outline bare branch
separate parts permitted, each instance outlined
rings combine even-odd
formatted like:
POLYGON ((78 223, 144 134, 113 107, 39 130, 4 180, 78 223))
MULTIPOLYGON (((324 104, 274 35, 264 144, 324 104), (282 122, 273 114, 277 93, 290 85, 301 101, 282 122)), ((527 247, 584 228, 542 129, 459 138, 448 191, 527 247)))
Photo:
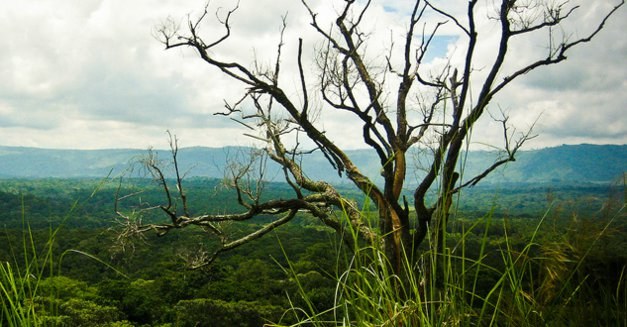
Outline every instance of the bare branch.
MULTIPOLYGON (((428 6, 438 13, 448 18, 454 22, 466 35, 471 36, 472 36, 473 32, 472 31, 461 24, 458 19, 451 14, 440 9, 436 7, 429 1, 425 0, 426 5, 428 6)), ((469 7, 474 5, 474 4, 478 1, 474 0, 473 1, 469 1, 469 7)))
POLYGON ((520 135, 516 140, 512 139, 516 133, 515 129, 510 132, 511 127, 508 124, 509 116, 508 118, 502 110, 501 112, 501 118, 497 118, 493 117, 493 119, 501 123, 503 131, 504 147, 505 157, 496 161, 481 173, 453 189, 451 193, 457 193, 463 188, 470 186, 475 186, 497 168, 504 165, 509 162, 512 162, 516 160, 515 156, 518 151, 522 147, 524 143, 536 137, 538 135, 531 134, 536 123, 534 122, 530 128, 525 133, 520 135))
MULTIPOLYGON (((531 63, 524 67, 517 70, 513 73, 503 78, 503 80, 490 91, 489 97, 493 96, 514 80, 540 67, 557 64, 567 59, 566 52, 571 48, 590 41, 602 30, 607 21, 620 7, 624 5, 625 1, 623 0, 613 8, 611 11, 606 14, 602 20, 592 32, 585 37, 583 37, 571 42, 563 42, 557 46, 555 50, 549 48, 549 55, 545 58, 531 63)), ((553 18, 558 21, 558 23, 569 17, 569 15, 578 7, 574 7, 563 16, 553 18)))
POLYGON ((504 113, 497 119, 503 127, 503 155, 477 175, 459 183, 458 162, 475 124, 484 116, 497 93, 528 72, 565 61, 568 50, 592 40, 623 4, 623 0, 609 11, 589 34, 571 41, 564 39, 555 43, 552 32, 573 17, 579 6, 570 6, 569 1, 501 0, 487 21, 499 29, 498 45, 492 48, 491 61, 477 75, 478 49, 489 49, 479 44, 490 38, 480 37, 478 0, 468 0, 464 16, 445 11, 429 0, 414 2, 399 52, 393 51, 396 42, 392 34, 391 46, 373 55, 367 47, 373 40, 365 26, 373 6, 371 1, 345 0, 333 19, 325 23, 305 0, 300 0, 309 16, 311 26, 321 41, 315 57, 318 71, 310 75, 306 68, 305 41, 299 37, 297 50, 288 54, 286 35, 287 17, 282 15, 276 56, 270 68, 255 60, 249 65, 216 55, 232 34, 231 18, 240 4, 225 12, 216 10, 218 30, 213 33, 204 31, 205 21, 210 18, 208 5, 197 18, 188 17, 184 33, 173 19, 169 19, 154 32, 167 49, 182 47, 196 51, 201 59, 219 73, 241 83, 242 93, 234 102, 225 102, 225 111, 215 114, 225 116, 246 128, 245 135, 264 143, 263 153, 257 152, 230 167, 227 182, 240 207, 232 212, 212 211, 192 216, 178 163, 178 141, 170 135, 170 145, 175 175, 176 193, 169 187, 162 167, 151 152, 144 164, 164 193, 163 204, 159 206, 143 205, 128 213, 122 212, 117 203, 128 198, 117 196, 116 210, 120 222, 129 235, 155 230, 159 235, 184 226, 200 226, 219 242, 218 250, 200 252, 198 257, 187 257, 193 265, 214 260, 220 253, 258 238, 289 221, 299 212, 306 212, 340 233, 346 222, 365 239, 374 242, 379 234, 384 240, 382 245, 398 273, 402 267, 404 249, 416 249, 432 233, 432 251, 442 251, 441 234, 445 232, 452 195, 465 187, 475 185, 499 167, 514 160, 519 149, 533 136, 530 130, 519 134, 504 113), (341 111, 357 121, 361 128, 360 142, 376 152, 383 182, 366 175, 325 128, 321 117, 329 111, 341 111), (374 227, 367 224, 357 203, 325 180, 313 180, 304 169, 303 164, 311 153, 322 154, 333 168, 329 171, 347 177, 378 211, 378 226, 374 227), (447 21, 459 29, 466 44, 462 63, 456 66, 454 58, 447 58, 444 65, 429 71, 424 63, 427 52, 447 21), (418 143, 434 150, 426 166, 426 174, 413 191, 413 203, 417 217, 414 226, 410 226, 408 203, 402 195, 406 179, 409 149, 418 143), (545 57, 529 58, 515 71, 505 71, 512 39, 538 32, 548 32, 550 45, 545 57), (268 159, 278 164, 292 194, 284 198, 267 200, 262 196, 267 178, 265 168, 268 159), (272 222, 243 237, 230 240, 220 224, 247 221, 259 215, 273 216, 272 222), (161 224, 144 224, 140 215, 145 208, 160 208, 169 219, 161 224), (294 88, 282 85, 283 75, 291 70, 283 68, 284 55, 295 56, 294 70, 298 80, 294 88), (333 208, 341 209, 347 220, 341 220, 332 213, 333 208), (434 22, 424 19, 433 12, 444 21, 434 22), (431 191, 436 191, 435 201, 426 195, 431 191), (309 76, 319 79, 312 83, 309 76))

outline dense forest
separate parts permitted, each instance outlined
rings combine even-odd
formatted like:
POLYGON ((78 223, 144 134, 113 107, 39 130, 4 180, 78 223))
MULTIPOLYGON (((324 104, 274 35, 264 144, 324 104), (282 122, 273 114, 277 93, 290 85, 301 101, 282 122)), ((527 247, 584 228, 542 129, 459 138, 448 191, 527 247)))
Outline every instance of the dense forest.
POLYGON ((220 148, 182 147, 177 134, 167 131, 168 149, 63 150, 0 146, 0 314, 0 326, 429 326, 627 326, 627 173, 627 145, 568 145, 525 151, 540 130, 550 135, 539 144, 574 141, 624 143, 622 132, 616 90, 602 92, 623 82, 602 72, 607 58, 590 42, 612 43, 621 17, 625 0, 602 3, 579 1, 466 1, 465 6, 433 1, 383 2, 346 0, 331 3, 303 0, 292 3, 271 2, 247 8, 239 3, 205 3, 204 7, 153 6, 153 10, 99 5, 32 16, 21 21, 37 22, 44 38, 23 44, 48 44, 63 60, 33 60, 32 49, 15 44, 6 104, 8 143, 94 148, 152 143, 159 129, 177 129, 194 145, 251 144, 220 148), (150 35, 174 56, 161 57, 136 32, 151 24, 150 35), (71 75, 61 83, 46 71, 61 67, 71 75), (81 42, 70 36, 74 30, 82 30, 81 42), (579 118, 593 107, 597 117, 579 118), (24 70, 22 62, 37 64, 24 70))
MULTIPOLYGON (((268 236, 223 255, 210 265, 199 269, 189 269, 195 257, 206 253, 212 242, 201 229, 188 229, 162 236, 155 233, 133 239, 121 238, 114 209, 116 194, 143 191, 141 202, 156 203, 163 200, 162 190, 148 179, 130 179, 121 184, 114 180, 80 179, 7 179, 0 181, 0 234, 2 270, 2 325, 12 325, 11 301, 20 301, 43 326, 259 326, 272 323, 286 325, 312 320, 321 325, 331 325, 342 295, 337 285, 355 261, 355 254, 345 249, 336 234, 305 214, 268 236), (18 289, 20 285, 24 288, 11 300, 11 286, 18 289)), ((627 224, 624 213, 625 192, 623 184, 537 185, 512 184, 495 187, 477 187, 466 190, 457 201, 455 216, 451 221, 447 242, 452 252, 467 258, 482 258, 483 271, 475 275, 465 275, 475 294, 487 297, 508 269, 504 254, 524 254, 529 257, 530 275, 521 279, 534 301, 544 310, 537 318, 550 325, 561 325, 577 313, 575 324, 604 325, 624 325, 627 310, 625 277, 627 238, 627 224)), ((232 195, 220 188, 221 180, 192 177, 186 184, 196 210, 233 210, 236 205, 232 195)), ((228 227, 235 233, 243 232, 265 222, 260 216, 254 221, 228 227)), ((267 192, 276 197, 286 190, 285 184, 271 184, 267 192)), ((466 317, 467 321, 478 321, 479 317, 466 317)), ((150 219, 162 219, 156 212, 150 219)), ((471 298, 454 300, 474 302, 471 298)))

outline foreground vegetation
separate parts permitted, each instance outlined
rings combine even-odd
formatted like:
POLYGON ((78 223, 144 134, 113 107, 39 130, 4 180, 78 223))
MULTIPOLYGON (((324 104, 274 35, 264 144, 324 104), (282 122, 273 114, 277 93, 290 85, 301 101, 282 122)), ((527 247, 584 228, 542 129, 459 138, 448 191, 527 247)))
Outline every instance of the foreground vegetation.
MULTIPOLYGON (((403 284, 390 271, 384 255, 375 248, 362 243, 359 253, 347 252, 337 237, 309 216, 299 217, 297 223, 285 226, 270 236, 220 257, 212 265, 196 270, 187 269, 210 248, 200 230, 191 229, 163 237, 152 236, 142 239, 119 239, 112 206, 118 184, 106 180, 5 180, 0 182, 0 220, 3 227, 0 242, 9 246, 0 247, 0 272, 3 326, 128 326, 157 325, 188 326, 259 326, 264 324, 332 326, 343 325, 405 326, 420 325, 457 325, 562 326, 627 325, 627 287, 625 282, 627 231, 624 188, 607 185, 548 185, 474 188, 464 193, 449 227, 444 258, 439 258, 427 252, 403 284), (426 285, 424 275, 443 267, 444 279, 426 285)), ((196 179, 189 182, 195 196, 195 205, 209 208, 219 206, 228 210, 230 196, 217 191, 219 180, 196 179)), ((133 180, 123 186, 129 191, 138 188, 148 189, 141 199, 147 202, 155 202, 160 190, 149 188, 146 180, 133 180)), ((265 221, 263 216, 247 226, 232 226, 233 233, 250 231, 265 221)), ((282 185, 276 184, 269 191, 280 196, 282 185)), ((368 204, 363 202, 364 215, 376 216, 367 210, 368 204)))

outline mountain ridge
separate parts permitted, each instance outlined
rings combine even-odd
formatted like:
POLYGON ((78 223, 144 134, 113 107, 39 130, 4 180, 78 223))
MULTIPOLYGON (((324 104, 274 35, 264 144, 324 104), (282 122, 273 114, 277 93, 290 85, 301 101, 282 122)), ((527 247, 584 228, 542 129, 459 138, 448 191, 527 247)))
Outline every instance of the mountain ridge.
MULTIPOLYGON (((568 183, 597 182, 610 182, 623 175, 627 168, 627 145, 605 145, 577 144, 530 150, 519 151, 515 162, 510 163, 494 172, 484 181, 488 183, 501 183, 505 182, 520 183, 563 182, 568 183)), ((104 177, 110 175, 137 175, 136 164, 149 151, 138 149, 112 149, 90 150, 0 146, 0 178, 51 178, 104 177)), ((231 160, 243 160, 252 148, 231 146, 222 148, 199 147, 180 148, 178 153, 181 170, 191 176, 218 178, 224 177, 224 169, 231 160)), ((349 183, 337 174, 329 174, 331 167, 321 153, 317 152, 307 156, 303 163, 304 169, 312 179, 324 179, 334 183, 349 183)), ((461 156, 465 163, 463 175, 470 178, 492 163, 501 154, 496 151, 477 150, 461 156)), ((349 150, 347 153, 364 174, 380 182, 378 157, 370 150, 349 150)), ((424 167, 416 164, 408 169, 408 184, 417 183, 424 174, 424 167)), ((423 149, 410 153, 411 158, 416 158, 415 162, 428 162, 430 155, 423 149)), ((278 165, 269 161, 266 176, 275 176, 279 181, 282 177, 278 165)), ((169 150, 150 150, 162 160, 169 160, 169 150)))

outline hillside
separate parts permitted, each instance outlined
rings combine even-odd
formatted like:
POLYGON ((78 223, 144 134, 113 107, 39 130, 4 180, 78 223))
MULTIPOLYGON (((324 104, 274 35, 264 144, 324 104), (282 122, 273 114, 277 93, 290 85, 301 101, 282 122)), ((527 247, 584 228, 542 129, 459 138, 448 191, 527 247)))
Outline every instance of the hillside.
MULTIPOLYGON (((490 183, 510 182, 515 183, 560 182, 571 183, 594 182, 611 182, 627 171, 627 145, 583 145, 565 145, 557 147, 519 152, 516 161, 493 173, 485 182, 490 183)), ((84 150, 67 150, 14 147, 0 147, 0 178, 30 178, 103 177, 109 174, 116 176, 122 174, 139 174, 136 163, 147 154, 147 150, 131 149, 84 150)), ((216 148, 194 147, 180 149, 179 156, 181 166, 188 176, 196 176, 221 178, 228 162, 243 158, 250 149, 234 147, 216 148)), ((334 183, 347 182, 336 174, 329 174, 329 166, 324 157, 317 153, 309 156, 304 160, 305 171, 314 179, 324 178, 334 183)), ((473 151, 464 156, 466 163, 465 176, 470 176, 491 164, 499 153, 486 151, 473 151)), ((354 150, 347 153, 365 173, 374 178, 378 178, 378 160, 373 152, 366 150, 354 150)), ((409 184, 419 179, 424 172, 419 162, 427 162, 425 154, 413 153, 411 157, 417 158, 416 163, 407 174, 416 177, 409 180, 409 184)), ((269 163, 269 178, 281 179, 278 169, 273 163, 269 163)), ((156 155, 165 162, 169 157, 169 151, 157 150, 156 155)))

